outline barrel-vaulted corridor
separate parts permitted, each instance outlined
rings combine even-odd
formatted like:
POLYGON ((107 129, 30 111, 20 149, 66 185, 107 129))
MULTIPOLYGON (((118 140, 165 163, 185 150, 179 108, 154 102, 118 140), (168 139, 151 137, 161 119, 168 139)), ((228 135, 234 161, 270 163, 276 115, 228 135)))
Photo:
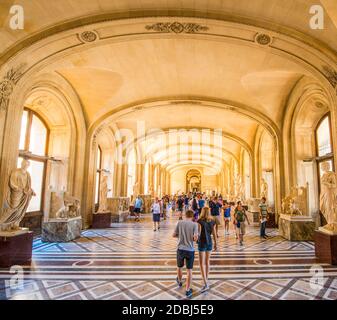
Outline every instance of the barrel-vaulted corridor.
POLYGON ((150 221, 151 205, 156 198, 176 201, 181 195, 198 195, 210 199, 216 196, 234 205, 240 200, 252 222, 244 247, 240 248, 232 236, 224 237, 222 228, 219 249, 212 257, 211 290, 208 295, 196 294, 195 299, 302 299, 336 299, 336 253, 328 243, 337 243, 337 177, 335 172, 337 148, 337 9, 326 0, 318 1, 324 13, 324 30, 311 28, 312 0, 216 0, 212 1, 78 0, 21 0, 16 10, 24 10, 24 29, 11 29, 12 8, 18 1, 1 1, 0 14, 0 279, 0 298, 75 299, 117 298, 124 299, 180 298, 184 295, 174 286, 175 240, 170 236, 177 217, 174 211, 158 233, 153 233, 150 221), (9 292, 5 282, 12 264, 24 265, 25 288, 20 292, 9 292), (258 236, 261 198, 266 198, 271 238, 263 242, 258 236), (324 283, 317 292, 310 287, 310 276, 317 263, 324 269, 324 283), (141 211, 141 224, 134 221, 134 209, 141 211), (142 199, 143 208, 134 208, 137 195, 142 199))

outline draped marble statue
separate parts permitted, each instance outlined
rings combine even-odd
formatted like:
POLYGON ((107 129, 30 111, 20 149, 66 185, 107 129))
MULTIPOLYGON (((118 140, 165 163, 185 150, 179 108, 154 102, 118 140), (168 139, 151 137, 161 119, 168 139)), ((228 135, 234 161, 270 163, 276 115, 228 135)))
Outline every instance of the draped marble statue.
POLYGON ((282 199, 282 214, 307 216, 308 214, 308 184, 304 187, 292 187, 290 191, 289 195, 282 199))
POLYGON ((101 173, 100 185, 99 194, 99 205, 98 212, 106 212, 107 210, 107 202, 108 184, 108 179, 107 175, 102 172, 101 173))
POLYGON ((267 199, 268 197, 268 185, 266 181, 264 180, 266 179, 261 178, 261 188, 260 197, 263 198, 263 197, 267 199))
POLYGON ((27 171, 30 164, 28 160, 23 159, 21 163, 21 168, 16 169, 12 171, 9 180, 9 187, 5 206, 4 207, 3 212, 0 218, 0 231, 10 231, 19 229, 19 225, 23 218, 26 212, 32 197, 36 195, 32 189, 31 184, 31 177, 28 171, 27 171))
POLYGON ((327 222, 327 224, 319 230, 337 233, 337 176, 335 172, 331 171, 331 167, 329 162, 325 162, 321 164, 321 168, 323 172, 321 179, 320 209, 321 213, 323 214, 327 222))

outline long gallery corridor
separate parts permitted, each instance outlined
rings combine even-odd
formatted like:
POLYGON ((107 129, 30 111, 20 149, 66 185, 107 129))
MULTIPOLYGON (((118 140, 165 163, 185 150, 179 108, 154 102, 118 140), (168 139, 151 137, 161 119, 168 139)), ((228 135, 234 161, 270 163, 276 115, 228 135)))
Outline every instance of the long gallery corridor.
MULTIPOLYGON (((176 240, 172 236, 177 217, 171 217, 163 223, 159 232, 153 232, 149 217, 145 217, 141 223, 136 224, 132 221, 113 225, 110 229, 92 229, 83 231, 80 239, 65 243, 43 243, 38 239, 34 240, 33 262, 31 268, 25 268, 24 289, 14 290, 4 287, 8 278, 8 271, 1 271, 0 299, 4 298, 4 294, 11 299, 173 299, 185 299, 184 287, 179 289, 175 281, 176 271, 176 240)), ((199 293, 202 284, 197 261, 194 270, 194 284, 195 294, 193 299, 306 299, 337 299, 337 266, 321 265, 324 269, 324 284, 322 289, 315 290, 309 285, 315 271, 309 269, 316 262, 312 242, 291 242, 277 235, 276 230, 268 229, 269 240, 260 240, 257 228, 251 227, 247 233, 244 246, 240 247, 233 233, 225 237, 221 228, 218 251, 213 253, 210 280, 210 291, 206 293, 199 293)))
MULTIPOLYGON (((206 299, 208 307, 214 299, 248 300, 337 299, 337 0, 73 0, 0 0, 0 300, 101 300, 206 299), (178 243, 173 234, 180 213, 182 221, 177 228, 178 243), (184 280, 193 268, 193 282, 184 280), (214 233, 220 225, 219 244, 214 233), (229 225, 231 234, 225 235, 224 227, 229 225), (161 229, 153 232, 161 218, 161 229), (234 224, 240 240, 235 238, 234 224)), ((185 300, 173 304, 188 304, 185 300)))

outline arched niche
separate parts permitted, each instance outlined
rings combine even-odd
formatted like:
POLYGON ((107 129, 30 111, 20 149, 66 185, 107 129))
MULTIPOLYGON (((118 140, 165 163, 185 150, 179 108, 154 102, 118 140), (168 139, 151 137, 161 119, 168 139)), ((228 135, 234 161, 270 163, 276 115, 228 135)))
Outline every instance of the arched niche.
POLYGON ((335 120, 336 114, 336 98, 330 91, 315 80, 307 77, 298 82, 289 98, 284 120, 283 134, 285 155, 285 168, 287 173, 285 181, 287 191, 294 186, 305 186, 308 182, 309 192, 309 213, 316 221, 319 225, 319 182, 317 160, 316 130, 318 125, 324 116, 329 114, 331 121, 331 134, 334 151, 336 151, 336 133, 337 133, 335 120))

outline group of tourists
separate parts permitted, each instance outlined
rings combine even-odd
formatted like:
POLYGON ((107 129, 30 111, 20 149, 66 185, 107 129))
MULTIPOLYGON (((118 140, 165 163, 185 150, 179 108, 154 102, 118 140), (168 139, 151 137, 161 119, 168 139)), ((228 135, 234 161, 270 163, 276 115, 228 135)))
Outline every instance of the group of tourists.
MULTIPOLYGON (((233 225, 235 229, 236 238, 240 240, 240 245, 243 245, 243 239, 245 232, 246 221, 250 224, 245 208, 239 200, 236 204, 227 202, 220 197, 214 196, 202 206, 197 220, 196 217, 196 207, 192 208, 195 204, 195 196, 193 198, 191 207, 185 213, 185 219, 179 220, 174 231, 173 236, 178 238, 177 257, 177 276, 176 280, 179 287, 182 287, 182 269, 186 261, 186 297, 190 298, 193 293, 191 286, 192 278, 192 273, 195 253, 194 242, 198 243, 199 262, 201 274, 204 284, 200 292, 205 292, 209 290, 209 285, 208 280, 210 269, 210 258, 212 250, 217 250, 218 243, 218 227, 221 223, 220 215, 223 210, 224 219, 225 235, 229 235, 229 226, 233 216, 233 225)), ((267 238, 265 231, 268 214, 266 199, 262 198, 259 206, 260 210, 260 234, 261 238, 267 238)))
MULTIPOLYGON (((196 241, 198 247, 200 271, 204 284, 200 292, 205 292, 209 290, 209 285, 208 280, 210 269, 210 259, 212 250, 217 250, 219 234, 219 228, 222 224, 222 216, 224 223, 224 236, 230 235, 230 227, 232 222, 234 234, 242 247, 246 230, 246 223, 251 224, 246 212, 246 208, 240 200, 235 203, 223 199, 221 195, 216 195, 209 197, 204 194, 198 193, 191 194, 186 194, 170 196, 166 195, 160 199, 156 197, 153 202, 151 208, 154 231, 160 230, 160 223, 161 219, 166 220, 170 214, 174 215, 177 214, 178 222, 172 235, 178 239, 177 256, 177 276, 176 280, 179 287, 183 285, 182 280, 183 276, 182 269, 186 263, 187 274, 186 277, 186 297, 191 297, 193 293, 191 287, 193 266, 195 253, 194 244, 196 241)), ((268 218, 268 210, 266 199, 262 198, 259 206, 260 210, 260 237, 267 240, 266 229, 266 225, 268 218)), ((135 199, 134 206, 134 210, 136 221, 139 221, 139 215, 143 206, 143 200, 139 196, 135 199)))

